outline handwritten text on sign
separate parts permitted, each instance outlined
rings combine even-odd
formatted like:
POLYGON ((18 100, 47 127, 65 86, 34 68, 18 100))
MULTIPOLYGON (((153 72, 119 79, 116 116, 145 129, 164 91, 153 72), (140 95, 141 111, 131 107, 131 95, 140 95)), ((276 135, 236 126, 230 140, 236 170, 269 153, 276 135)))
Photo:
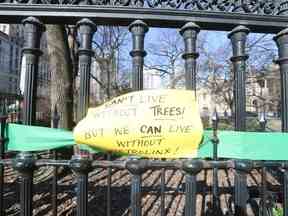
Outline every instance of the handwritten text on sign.
POLYGON ((74 135, 75 139, 78 144, 87 144, 101 150, 106 151, 152 158, 178 158, 195 157, 203 134, 203 128, 195 99, 194 92, 185 90, 146 90, 126 94, 113 99, 104 104, 99 107, 89 109, 87 116, 78 124, 74 130, 74 135))

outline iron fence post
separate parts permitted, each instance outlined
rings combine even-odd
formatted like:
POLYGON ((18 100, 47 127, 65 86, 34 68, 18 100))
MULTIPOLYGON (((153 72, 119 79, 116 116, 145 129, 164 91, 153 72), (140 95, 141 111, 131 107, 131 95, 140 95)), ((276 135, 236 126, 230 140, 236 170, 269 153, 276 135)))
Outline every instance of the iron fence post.
MULTIPOLYGON (((235 108, 234 119, 235 130, 240 131, 245 131, 246 127, 246 96, 245 85, 246 75, 245 77, 246 69, 246 61, 249 56, 247 55, 245 50, 246 48, 245 43, 246 45, 247 36, 249 33, 249 29, 244 26, 239 25, 235 28, 228 34, 228 38, 231 40, 233 53, 231 60, 233 64, 234 78, 234 106, 235 108)), ((246 205, 248 193, 246 187, 246 173, 236 168, 235 175, 235 215, 245 215, 246 205)), ((239 165, 246 165, 244 163, 239 165)))
MULTIPOLYGON (((217 133, 219 120, 218 115, 216 110, 215 108, 212 118, 213 136, 212 140, 213 146, 213 160, 218 160, 218 147, 219 141, 217 133)), ((217 212, 220 206, 219 204, 218 191, 218 168, 213 168, 213 210, 217 212)))
POLYGON ((33 17, 29 17, 23 20, 24 29, 25 37, 25 42, 23 50, 24 55, 26 60, 25 73, 25 84, 24 93, 23 124, 30 125, 34 123, 36 119, 36 108, 37 88, 37 84, 38 68, 39 58, 42 53, 40 49, 40 43, 41 35, 44 30, 44 26, 37 18, 33 17))
POLYGON ((76 25, 80 38, 80 47, 78 51, 79 59, 79 66, 80 82, 80 86, 78 114, 78 120, 80 120, 85 117, 86 114, 89 106, 90 83, 91 61, 91 56, 92 56, 94 52, 92 50, 92 43, 93 35, 97 30, 97 28, 95 24, 90 20, 86 18, 79 20, 76 25))
POLYGON ((134 216, 141 216, 142 213, 140 212, 142 211, 141 204, 141 187, 142 179, 141 181, 142 174, 146 171, 147 167, 147 161, 145 160, 128 160, 126 164, 126 169, 130 172, 132 176, 131 183, 131 215, 134 216))
POLYGON ((265 132, 266 128, 267 121, 266 118, 264 111, 259 117, 259 121, 260 129, 261 132, 265 132))
POLYGON ((132 34, 132 40, 133 48, 130 54, 132 58, 132 89, 135 90, 143 90, 143 73, 144 57, 146 56, 146 52, 144 49, 144 41, 145 35, 148 30, 148 28, 147 24, 140 20, 135 21, 129 25, 129 30, 132 34))
POLYGON ((278 53, 279 57, 278 61, 277 61, 280 67, 281 83, 281 111, 282 131, 284 132, 288 132, 288 28, 287 28, 277 34, 274 38, 278 48, 278 53))
POLYGON ((186 24, 181 28, 180 33, 183 37, 185 46, 185 50, 183 55, 182 56, 182 57, 185 61, 185 83, 186 89, 192 90, 196 91, 196 60, 199 56, 199 55, 196 51, 196 46, 197 36, 200 30, 200 27, 196 24, 192 22, 190 22, 186 24))
POLYGON ((267 189, 267 177, 266 168, 264 165, 261 170, 262 187, 261 193, 262 205, 261 204, 262 212, 261 210, 262 214, 260 215, 264 216, 267 216, 268 215, 267 202, 267 195, 266 197, 267 189))
POLYGON ((189 161, 185 161, 182 168, 185 172, 186 173, 185 178, 185 216, 194 216, 196 215, 196 211, 197 191, 197 175, 201 170, 203 168, 203 164, 199 161, 195 160, 191 160, 189 161))
POLYGON ((92 169, 91 161, 88 157, 84 157, 80 155, 73 155, 71 160, 71 164, 70 165, 73 171, 76 173, 77 177, 77 216, 86 216, 88 215, 87 211, 88 201, 88 174, 92 169))
MULTIPOLYGON (((58 178, 58 168, 56 165, 53 169, 53 173, 52 188, 52 207, 53 215, 56 216, 57 216, 57 211, 58 205, 57 198, 58 188, 57 184, 58 178)), ((57 110, 57 106, 55 105, 52 118, 52 127, 54 128, 58 128, 60 117, 57 110)), ((57 150, 58 149, 56 149, 52 151, 53 153, 53 157, 56 161, 58 159, 57 150)))
MULTIPOLYGON (((42 32, 45 30, 44 26, 37 18, 33 17, 28 17, 22 21, 24 28, 24 37, 25 41, 23 50, 23 54, 26 60, 25 71, 24 103, 23 112, 23 123, 27 125, 31 125, 35 123, 36 117, 36 109, 37 87, 37 81, 39 58, 42 53, 40 49, 40 41, 42 32)), ((21 205, 20 214, 22 216, 31 216, 33 211, 32 205, 33 199, 33 173, 35 168, 34 164, 35 160, 33 154, 28 152, 22 152, 18 154, 14 164, 14 168, 19 171, 20 175, 20 207, 21 205)))
MULTIPOLYGON (((266 168, 263 164, 263 167, 261 169, 261 182, 262 186, 261 193, 261 214, 262 216, 266 216, 268 215, 267 208, 267 195, 266 197, 267 189, 267 177, 266 168)), ((265 132, 266 128, 266 124, 267 122, 264 111, 262 112, 259 117, 260 130, 261 132, 265 132)))
POLYGON ((247 36, 249 33, 249 29, 244 26, 239 25, 235 28, 228 34, 228 38, 231 39, 233 54, 231 60, 233 64, 234 76, 235 78, 234 83, 235 113, 235 129, 238 131, 245 131, 246 127, 246 96, 245 85, 246 61, 249 57, 245 51, 245 47, 247 36))
MULTIPOLYGON (((1 121, 1 125, 0 142, 0 160, 4 159, 5 153, 5 143, 7 138, 5 137, 6 123, 7 118, 5 106, 5 102, 2 108, 2 111, 0 119, 1 121)), ((4 216, 5 215, 5 211, 3 203, 4 180, 4 165, 1 164, 0 167, 0 216, 4 216)))
POLYGON ((251 164, 247 161, 235 161, 235 170, 234 191, 235 212, 235 215, 240 216, 245 216, 247 215, 246 208, 247 202, 249 198, 249 193, 247 187, 247 180, 246 175, 251 169, 251 164))
POLYGON ((288 169, 287 164, 285 164, 284 169, 283 178, 284 176, 284 183, 283 181, 284 187, 284 199, 283 204, 284 212, 284 216, 288 216, 288 169))
POLYGON ((18 171, 20 176, 20 215, 23 216, 32 216, 33 210, 33 204, 32 206, 33 200, 33 174, 36 167, 35 166, 35 158, 33 154, 29 152, 22 152, 17 155, 13 165, 14 169, 18 171))
MULTIPOLYGON (((112 203, 111 195, 111 191, 112 187, 111 189, 112 179, 112 168, 109 167, 107 170, 108 174, 107 179, 107 207, 106 211, 107 209, 107 214, 105 215, 110 216, 111 216, 111 201, 112 203)), ((107 156, 107 160, 110 161, 111 161, 111 153, 108 153, 107 156)))
POLYGON ((166 189, 165 184, 166 179, 165 178, 166 172, 165 168, 162 168, 161 171, 161 181, 160 179, 161 183, 160 181, 161 187, 161 192, 160 203, 161 201, 160 208, 161 208, 160 213, 161 216, 165 216, 165 187, 166 189))

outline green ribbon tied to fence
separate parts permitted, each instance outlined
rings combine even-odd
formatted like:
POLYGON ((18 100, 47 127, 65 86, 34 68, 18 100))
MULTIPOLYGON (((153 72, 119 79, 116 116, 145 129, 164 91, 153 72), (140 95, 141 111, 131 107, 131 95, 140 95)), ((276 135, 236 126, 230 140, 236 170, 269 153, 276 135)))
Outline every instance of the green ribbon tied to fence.
MULTIPOLYGON (((258 160, 288 160, 288 133, 274 132, 250 132, 228 131, 218 131, 219 144, 218 145, 218 157, 221 158, 245 159, 258 160)), ((43 127, 22 125, 18 124, 6 124, 5 131, 5 136, 6 140, 5 145, 6 152, 17 151, 29 151, 33 152, 56 149, 66 147, 73 146, 75 143, 72 131, 43 127)), ((213 152, 212 131, 205 130, 203 140, 199 147, 197 158, 212 158, 213 152)), ((99 150, 84 145, 80 147, 93 153, 99 152, 99 150)))

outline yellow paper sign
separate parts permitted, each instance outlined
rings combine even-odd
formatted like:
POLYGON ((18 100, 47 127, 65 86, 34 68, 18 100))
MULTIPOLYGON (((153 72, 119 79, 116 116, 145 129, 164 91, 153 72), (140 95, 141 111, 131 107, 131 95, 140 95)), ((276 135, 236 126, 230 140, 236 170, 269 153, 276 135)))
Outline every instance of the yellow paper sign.
POLYGON ((80 121, 74 130, 74 137, 77 144, 86 144, 101 150, 123 154, 133 155, 150 158, 180 158, 195 157, 197 154, 197 150, 203 135, 203 128, 194 94, 194 91, 182 90, 146 90, 126 94, 115 98, 96 108, 89 109, 86 117, 80 121))

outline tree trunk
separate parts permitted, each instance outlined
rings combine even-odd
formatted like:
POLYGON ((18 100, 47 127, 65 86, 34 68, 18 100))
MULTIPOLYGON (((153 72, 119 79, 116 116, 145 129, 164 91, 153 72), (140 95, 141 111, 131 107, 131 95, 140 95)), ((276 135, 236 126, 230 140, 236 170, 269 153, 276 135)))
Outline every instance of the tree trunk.
POLYGON ((63 128, 70 129, 74 126, 73 121, 73 68, 69 48, 67 34, 64 25, 46 25, 47 31, 47 43, 49 64, 51 73, 51 106, 52 114, 56 107, 59 115, 60 115, 59 128, 63 128))

